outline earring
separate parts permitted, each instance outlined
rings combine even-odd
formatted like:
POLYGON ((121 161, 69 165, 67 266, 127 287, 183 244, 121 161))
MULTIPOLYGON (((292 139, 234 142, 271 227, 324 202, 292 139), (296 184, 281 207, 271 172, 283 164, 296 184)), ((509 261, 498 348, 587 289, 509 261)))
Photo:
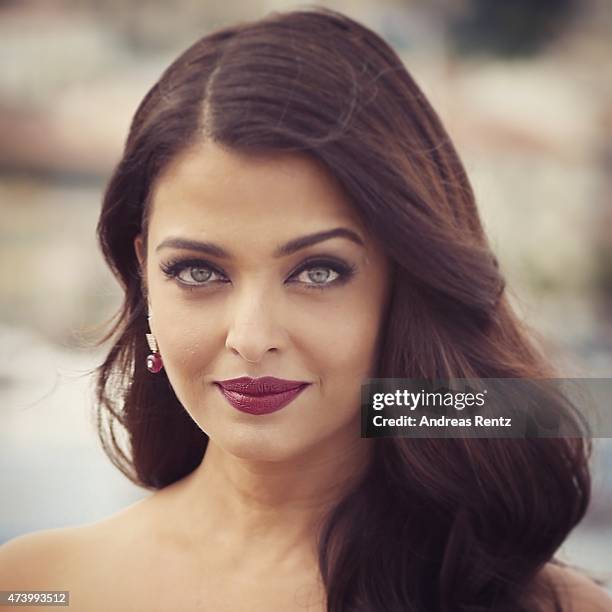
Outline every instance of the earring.
MULTIPOLYGON (((151 352, 146 359, 146 365, 148 370, 153 373, 158 373, 163 367, 163 362, 161 356, 158 351, 157 341, 152 333, 146 333, 147 342, 151 352)), ((151 317, 150 314, 148 318, 149 322, 149 328, 150 324, 151 317)))

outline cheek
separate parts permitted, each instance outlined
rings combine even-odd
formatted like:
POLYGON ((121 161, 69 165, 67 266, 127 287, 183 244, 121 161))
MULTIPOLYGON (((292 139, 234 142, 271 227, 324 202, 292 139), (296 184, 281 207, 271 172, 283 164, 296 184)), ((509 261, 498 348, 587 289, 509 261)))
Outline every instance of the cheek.
POLYGON ((195 398, 199 396, 206 382, 205 375, 211 371, 210 365, 215 358, 215 344, 211 339, 210 330, 203 321, 186 316, 177 316, 177 311, 166 312, 160 307, 155 313, 156 319, 155 323, 156 335, 160 352, 163 359, 165 372, 178 398, 184 406, 191 406, 195 398))
POLYGON ((380 324, 380 319, 377 304, 363 299, 352 301, 350 307, 336 313, 331 312, 325 319, 322 326, 324 330, 322 345, 329 356, 330 366, 339 371, 352 372, 353 377, 362 375, 363 371, 367 370, 374 355, 375 345, 380 324))
POLYGON ((337 409, 334 418, 347 418, 356 412, 361 403, 361 387, 365 380, 373 376, 375 368, 375 353, 378 328, 380 323, 377 309, 362 303, 362 307, 348 313, 345 311, 343 317, 335 319, 328 329, 325 341, 319 349, 318 354, 322 356, 318 366, 323 386, 322 391, 326 406, 333 406, 337 409))

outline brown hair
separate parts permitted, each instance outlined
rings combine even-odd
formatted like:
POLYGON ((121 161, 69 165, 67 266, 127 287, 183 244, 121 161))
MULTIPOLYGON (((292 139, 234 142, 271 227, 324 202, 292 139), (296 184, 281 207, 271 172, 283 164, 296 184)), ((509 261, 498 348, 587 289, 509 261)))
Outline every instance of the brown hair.
MULTIPOLYGON (((376 33, 335 11, 319 8, 271 14, 264 19, 219 29, 195 42, 166 69, 137 108, 122 156, 106 189, 97 234, 106 260, 124 289, 125 301, 104 341, 114 337, 108 356, 97 372, 98 424, 102 444, 114 464, 136 484, 158 490, 190 473, 202 460, 208 440, 177 399, 164 372, 151 377, 146 370, 146 300, 132 239, 142 231, 146 241, 148 205, 154 182, 168 162, 197 141, 210 140, 234 150, 254 154, 270 152, 306 152, 321 161, 343 185, 357 212, 384 247, 394 266, 393 288, 383 329, 378 377, 413 378, 545 378, 555 375, 508 303, 502 276, 481 225, 472 189, 457 153, 436 114, 394 51, 376 33), (116 436, 116 424, 128 431, 127 446, 116 436)), ((371 468, 331 513, 320 538, 320 565, 330 612, 535 610, 533 579, 585 513, 590 498, 589 441, 586 436, 573 438, 475 439, 377 439, 371 468)))

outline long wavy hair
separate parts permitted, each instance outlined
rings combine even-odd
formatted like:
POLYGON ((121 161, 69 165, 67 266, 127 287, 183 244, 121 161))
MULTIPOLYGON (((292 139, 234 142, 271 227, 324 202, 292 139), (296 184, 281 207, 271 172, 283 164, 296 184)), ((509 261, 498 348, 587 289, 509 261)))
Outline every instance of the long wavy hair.
MULTIPOLYGON (((373 31, 335 11, 316 7, 286 12, 216 30, 191 45, 161 75, 137 108, 122 155, 106 188, 97 230, 104 257, 124 290, 124 301, 101 343, 112 340, 108 355, 96 372, 98 430, 104 448, 113 463, 136 484, 149 489, 160 489, 191 473, 203 459, 208 440, 177 399, 164 372, 152 377, 146 371, 146 295, 132 243, 138 232, 146 237, 151 186, 169 161, 195 143, 209 140, 241 153, 304 152, 318 159, 343 184, 356 212, 384 247, 394 266, 393 289, 383 325, 378 378, 546 378, 556 376, 532 330, 521 323, 509 304, 504 279, 481 225, 472 188, 455 149, 437 115, 393 49, 373 31)), ((567 438, 376 439, 373 460, 362 478, 330 513, 319 537, 319 563, 330 612, 534 611, 545 600, 562 609, 553 587, 535 578, 585 513, 590 499, 589 437, 567 438)))

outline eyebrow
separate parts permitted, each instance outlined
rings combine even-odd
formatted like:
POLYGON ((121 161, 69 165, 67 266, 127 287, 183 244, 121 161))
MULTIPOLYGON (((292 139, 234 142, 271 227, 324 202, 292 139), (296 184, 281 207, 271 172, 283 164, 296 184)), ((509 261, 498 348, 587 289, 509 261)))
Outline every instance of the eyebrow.
MULTIPOLYGON (((345 238, 361 246, 365 246, 364 242, 358 234, 352 230, 342 227, 338 227, 330 230, 315 233, 299 237, 277 247, 273 254, 274 259, 290 255, 300 250, 318 243, 334 238, 345 238)), ((162 241, 155 249, 156 252, 164 248, 174 248, 198 251, 216 257, 226 259, 232 259, 232 255, 220 246, 211 242, 205 242, 175 237, 171 237, 162 241)))

